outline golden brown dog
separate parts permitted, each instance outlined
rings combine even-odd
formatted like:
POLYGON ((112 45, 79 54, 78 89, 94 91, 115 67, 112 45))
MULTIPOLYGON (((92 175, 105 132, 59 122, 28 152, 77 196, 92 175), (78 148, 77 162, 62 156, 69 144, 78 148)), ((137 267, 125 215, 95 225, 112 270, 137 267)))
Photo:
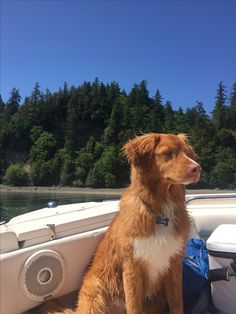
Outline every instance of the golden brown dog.
POLYGON ((124 147, 124 151, 131 164, 131 183, 128 189, 123 193, 120 203, 120 211, 116 216, 98 247, 91 265, 85 275, 79 294, 78 305, 74 313, 87 314, 113 314, 117 313, 138 314, 161 313, 167 301, 171 314, 183 314, 182 285, 182 258, 189 232, 190 222, 185 206, 185 190, 184 185, 199 181, 201 166, 193 160, 196 156, 185 135, 156 134, 152 133, 141 136, 129 141, 124 147))

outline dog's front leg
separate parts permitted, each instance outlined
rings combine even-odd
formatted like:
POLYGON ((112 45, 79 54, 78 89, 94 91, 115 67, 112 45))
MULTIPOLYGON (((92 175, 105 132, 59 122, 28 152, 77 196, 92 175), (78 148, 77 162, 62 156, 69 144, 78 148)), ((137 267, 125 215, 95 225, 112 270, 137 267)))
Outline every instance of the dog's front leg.
POLYGON ((125 298, 126 308, 127 314, 142 314, 142 305, 143 295, 142 273, 135 267, 134 266, 133 262, 129 261, 128 261, 124 264, 123 269, 123 285, 125 298))
POLYGON ((178 256, 172 259, 170 269, 169 269, 164 282, 165 290, 165 291, 171 314, 182 314, 184 313, 183 306, 182 285, 182 256, 178 256))

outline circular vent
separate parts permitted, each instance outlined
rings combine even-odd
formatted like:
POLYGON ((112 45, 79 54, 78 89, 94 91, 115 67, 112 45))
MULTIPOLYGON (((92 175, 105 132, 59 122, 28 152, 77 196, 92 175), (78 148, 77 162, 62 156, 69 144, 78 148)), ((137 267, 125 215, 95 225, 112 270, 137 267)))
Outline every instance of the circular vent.
POLYGON ((64 262, 60 254, 54 251, 50 250, 42 250, 31 255, 26 261, 20 275, 20 280, 21 286, 25 294, 30 298, 34 300, 40 301, 44 300, 49 297, 55 296, 61 287, 63 283, 65 275, 65 271, 64 262))

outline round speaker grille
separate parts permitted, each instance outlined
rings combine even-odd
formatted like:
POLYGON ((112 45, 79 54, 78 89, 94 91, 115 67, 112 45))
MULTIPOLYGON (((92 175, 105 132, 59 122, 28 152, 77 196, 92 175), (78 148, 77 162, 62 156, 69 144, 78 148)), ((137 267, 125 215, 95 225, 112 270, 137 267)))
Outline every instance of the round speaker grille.
POLYGON ((37 300, 43 300, 48 297, 55 295, 61 287, 64 279, 64 263, 61 255, 54 251, 48 250, 43 250, 45 251, 40 251, 30 256, 25 263, 24 267, 21 274, 21 285, 25 294, 32 299, 37 300))

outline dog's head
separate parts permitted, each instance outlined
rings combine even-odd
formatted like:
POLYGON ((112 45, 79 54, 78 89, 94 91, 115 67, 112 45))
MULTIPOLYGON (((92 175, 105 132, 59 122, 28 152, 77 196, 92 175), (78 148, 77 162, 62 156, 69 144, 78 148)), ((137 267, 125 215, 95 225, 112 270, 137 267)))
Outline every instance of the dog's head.
POLYGON ((135 138, 129 141, 124 147, 125 154, 132 165, 136 170, 141 172, 144 177, 150 178, 151 181, 163 178, 171 182, 169 183, 186 184, 194 183, 199 180, 201 172, 201 166, 195 161, 197 157, 187 138, 184 134, 175 135, 171 134, 162 134, 150 133, 135 138))

